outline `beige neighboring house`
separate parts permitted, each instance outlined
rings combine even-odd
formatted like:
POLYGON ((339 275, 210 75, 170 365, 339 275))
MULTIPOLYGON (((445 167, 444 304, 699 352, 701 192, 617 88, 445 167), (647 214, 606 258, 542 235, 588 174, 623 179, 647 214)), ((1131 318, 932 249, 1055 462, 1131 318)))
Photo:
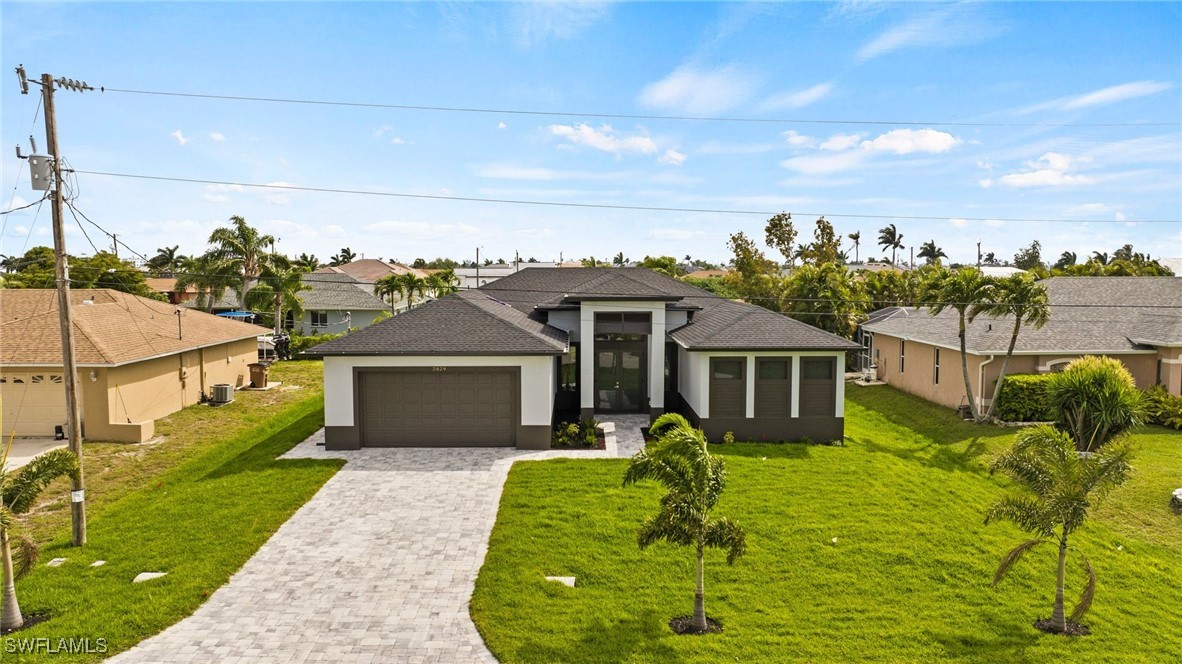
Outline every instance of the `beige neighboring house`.
MULTIPOLYGON (((196 403, 216 384, 224 383, 240 387, 248 382, 248 364, 257 361, 257 336, 269 332, 263 328, 115 290, 72 290, 75 348, 81 399, 83 436, 87 439, 142 442, 154 436, 154 420, 196 403)), ((0 392, 3 436, 53 436, 57 425, 66 430, 65 394, 56 291, 47 289, 0 289, 0 392)))
POLYGON ((425 278, 429 275, 421 270, 409 267, 399 263, 391 263, 375 259, 360 259, 337 266, 329 266, 315 270, 310 274, 346 274, 360 282, 372 284, 381 278, 393 274, 402 274, 411 273, 421 278, 425 278))
POLYGON ((729 273, 730 269, 701 269, 692 271, 685 275, 684 277, 698 279, 723 277, 729 273))
MULTIPOLYGON (((1085 355, 1104 355, 1120 359, 1131 372, 1140 388, 1158 384, 1174 395, 1182 394, 1182 280, 1172 277, 1056 277, 1043 281, 1052 308, 1049 322, 1041 329, 1022 327, 1007 373, 1046 373, 1061 370, 1070 361, 1085 355)), ((926 309, 896 307, 873 313, 860 328, 878 379, 900 389, 953 409, 967 404, 959 350, 958 315, 953 309, 932 317, 926 309)), ((968 367, 972 388, 980 406, 989 405, 1012 332, 1013 319, 981 316, 968 325, 966 337, 968 367)))

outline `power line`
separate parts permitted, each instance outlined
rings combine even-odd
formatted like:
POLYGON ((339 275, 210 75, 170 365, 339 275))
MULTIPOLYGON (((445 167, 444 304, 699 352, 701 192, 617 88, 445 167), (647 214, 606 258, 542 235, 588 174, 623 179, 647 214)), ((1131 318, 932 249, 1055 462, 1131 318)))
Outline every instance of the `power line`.
POLYGON ((40 199, 27 204, 20 207, 0 212, 0 215, 6 215, 23 210, 27 209, 44 201, 49 196, 45 195, 40 199))
MULTIPOLYGON (((194 178, 188 178, 83 170, 73 170, 77 174, 196 184, 220 185, 307 192, 450 201, 579 208, 643 211, 751 215, 769 217, 782 211, 650 206, 568 202, 437 195, 290 185, 250 183, 194 178)), ((964 217, 957 215, 918 215, 854 214, 806 212, 796 211, 797 215, 807 217, 848 218, 855 219, 892 219, 926 221, 944 221, 952 218, 978 222, 992 221, 1038 223, 1149 223, 1180 224, 1182 220, 1151 219, 1147 220, 1131 220, 973 217, 964 217)))
POLYGON ((288 104, 460 113, 556 117, 581 117, 585 118, 742 123, 889 126, 1007 127, 1013 128, 1058 127, 1141 127, 1182 126, 1180 122, 1098 123, 1031 123, 931 121, 849 120, 842 119, 768 118, 640 114, 530 110, 475 107, 459 107, 318 100, 141 90, 101 87, 102 92, 172 97, 288 104))

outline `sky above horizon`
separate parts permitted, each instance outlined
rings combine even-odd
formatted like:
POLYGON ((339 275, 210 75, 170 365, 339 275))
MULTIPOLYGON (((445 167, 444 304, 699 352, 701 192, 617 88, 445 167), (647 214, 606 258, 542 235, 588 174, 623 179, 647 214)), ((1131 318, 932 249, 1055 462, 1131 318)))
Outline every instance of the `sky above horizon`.
MULTIPOLYGON (((24 97, 11 71, 22 62, 33 79, 46 72, 106 87, 106 91, 56 93, 61 154, 78 171, 197 179, 221 184, 162 181, 79 173, 72 180, 76 209, 144 255, 175 244, 186 254, 203 252, 210 232, 236 214, 279 239, 278 251, 328 258, 346 245, 364 256, 404 261, 433 257, 527 259, 665 255, 726 261, 728 235, 740 230, 761 241, 767 217, 789 210, 805 242, 821 213, 843 234, 862 232, 860 258, 882 257, 877 230, 894 222, 908 248, 932 239, 956 262, 974 262, 977 245, 1005 260, 1037 238, 1051 263, 1062 252, 1112 251, 1127 242, 1155 257, 1182 256, 1182 3, 786 3, 782 4, 646 3, 515 4, 499 3, 20 3, 0 2, 3 210, 19 207, 39 198, 12 146, 45 148, 36 86, 24 97), (243 184, 272 184, 390 194, 700 210, 626 210, 251 188, 243 184), (135 94, 111 89, 346 102, 360 105, 285 103, 135 94), (669 116, 753 121, 675 120, 669 116), (496 110, 457 113, 439 107, 496 110), (572 113, 651 117, 591 117, 572 113)), ((51 244, 49 205, 4 214, 0 254, 51 244)), ((66 213, 70 253, 88 254, 111 243, 84 220, 90 241, 66 213)))

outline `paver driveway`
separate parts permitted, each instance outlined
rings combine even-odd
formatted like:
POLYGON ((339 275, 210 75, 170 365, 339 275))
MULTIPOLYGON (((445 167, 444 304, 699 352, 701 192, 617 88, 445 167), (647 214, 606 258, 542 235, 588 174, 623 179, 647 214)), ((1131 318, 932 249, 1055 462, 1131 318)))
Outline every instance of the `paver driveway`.
POLYGON ((495 662, 469 618, 468 605, 495 518, 504 479, 513 461, 577 455, 581 458, 629 456, 642 446, 638 430, 648 419, 630 415, 613 419, 620 431, 607 451, 567 453, 554 451, 532 452, 509 449, 367 449, 351 452, 324 452, 322 431, 295 447, 284 458, 345 458, 349 462, 255 554, 239 572, 191 616, 112 660, 116 662, 209 662, 266 661, 289 662, 495 662))

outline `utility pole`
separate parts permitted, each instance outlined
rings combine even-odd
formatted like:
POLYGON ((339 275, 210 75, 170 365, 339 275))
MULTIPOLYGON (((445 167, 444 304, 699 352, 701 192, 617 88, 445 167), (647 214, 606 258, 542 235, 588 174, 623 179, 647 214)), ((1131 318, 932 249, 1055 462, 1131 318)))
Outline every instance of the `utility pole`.
POLYGON ((913 244, 910 248, 910 256, 909 269, 914 269, 914 248, 913 244))
POLYGON ((479 288, 480 286, 480 247, 476 247, 475 275, 476 287, 479 288))
POLYGON ((112 243, 114 256, 118 259, 118 245, 117 234, 112 233, 112 243))
MULTIPOLYGON (((86 542, 85 494, 82 467, 82 440, 79 395, 78 389, 68 263, 63 224, 64 195, 60 152, 58 142, 55 107, 55 84, 80 92, 93 89, 85 83, 63 78, 55 81, 51 74, 43 73, 40 81, 44 112, 46 137, 53 179, 53 188, 51 192, 55 267, 59 318, 64 368, 64 386, 66 392, 68 443, 78 462, 78 474, 72 479, 71 496, 72 538, 74 546, 83 546, 86 542)), ((26 76, 23 66, 16 69, 22 83, 22 94, 27 94, 26 76)))
POLYGON ((977 250, 977 255, 976 266, 979 271, 981 268, 982 255, 981 252, 981 242, 979 239, 976 244, 977 250))

